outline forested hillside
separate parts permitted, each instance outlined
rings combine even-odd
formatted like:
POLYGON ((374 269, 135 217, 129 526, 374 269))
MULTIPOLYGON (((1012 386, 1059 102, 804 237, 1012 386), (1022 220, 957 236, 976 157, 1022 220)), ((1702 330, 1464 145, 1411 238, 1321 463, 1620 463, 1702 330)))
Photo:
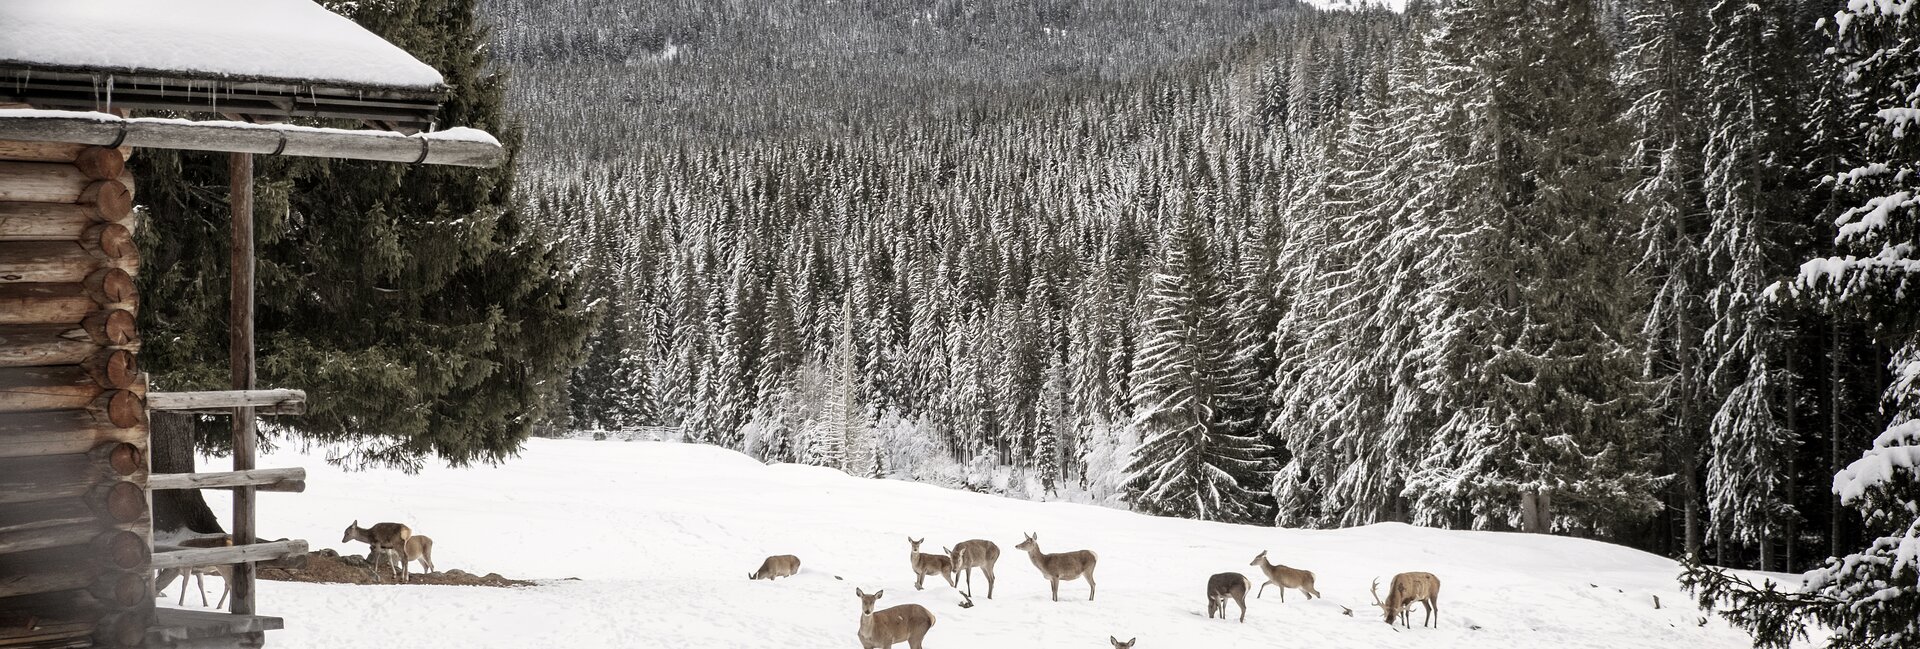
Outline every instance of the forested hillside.
MULTIPOLYGON (((1913 572, 1890 558, 1914 542, 1913 420, 1920 395, 1913 144, 1916 21, 1898 2, 1731 3, 1657 0, 1414 3, 1407 11, 1316 12, 1287 3, 1012 2, 716 3, 620 12, 614 3, 495 3, 496 33, 530 131, 530 207, 568 237, 598 297, 602 323, 570 388, 574 428, 666 427, 770 461, 797 461, 1035 497, 1102 499, 1172 516, 1326 527, 1384 521, 1595 536, 1726 565, 1797 571, 1858 551, 1823 588, 1913 572)), ((1883 602, 1896 609, 1920 598, 1911 588, 1883 602)))

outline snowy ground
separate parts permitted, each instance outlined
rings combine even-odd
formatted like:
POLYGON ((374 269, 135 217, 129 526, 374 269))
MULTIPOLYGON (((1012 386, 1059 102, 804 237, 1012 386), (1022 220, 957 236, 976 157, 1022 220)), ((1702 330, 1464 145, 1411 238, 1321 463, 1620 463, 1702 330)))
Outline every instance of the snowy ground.
POLYGON ((1675 587, 1673 561, 1622 547, 1569 538, 1435 530, 1389 524, 1335 531, 1286 530, 1156 518, 1094 506, 1020 501, 896 481, 854 479, 833 471, 796 465, 766 466, 726 449, 670 443, 532 440, 522 457, 502 467, 348 474, 325 465, 319 452, 282 451, 261 459, 262 467, 305 466, 310 473, 306 493, 261 495, 261 533, 364 554, 365 547, 336 543, 348 522, 400 521, 434 538, 438 567, 542 580, 539 587, 363 586, 260 582, 260 610, 288 621, 268 638, 273 647, 334 647, 366 637, 404 647, 856 647, 857 587, 887 591, 881 605, 920 602, 937 615, 928 648, 1107 647, 1106 636, 1139 637, 1139 648, 1220 646, 1385 647, 1632 647, 1743 648, 1746 637, 1702 616, 1675 587), (943 584, 915 593, 908 567, 908 534, 939 545, 982 536, 1002 545, 997 598, 989 602, 976 574, 976 608, 959 609, 960 596, 943 584), (1315 571, 1324 600, 1306 601, 1297 592, 1251 600, 1246 624, 1206 619, 1203 583, 1214 572, 1239 571, 1260 583, 1248 562, 1263 548, 1278 562, 1315 571), (1373 578, 1407 570, 1430 570, 1442 579, 1440 628, 1396 631, 1379 621, 1367 589, 1373 578), (1048 602, 1046 583, 1015 545, 1023 531, 1037 531, 1044 550, 1094 549, 1099 555, 1097 601, 1088 602, 1084 581, 1062 584, 1062 602, 1048 602), (770 583, 745 579, 765 555, 800 555, 804 574, 770 583))

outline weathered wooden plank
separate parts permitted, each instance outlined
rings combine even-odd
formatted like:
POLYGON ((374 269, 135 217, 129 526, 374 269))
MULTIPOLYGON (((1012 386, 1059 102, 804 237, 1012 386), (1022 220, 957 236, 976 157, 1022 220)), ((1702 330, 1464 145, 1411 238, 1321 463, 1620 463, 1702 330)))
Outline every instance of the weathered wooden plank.
POLYGON ((147 637, 149 647, 178 647, 183 642, 201 640, 213 640, 283 629, 285 624, 281 618, 255 615, 237 615, 210 611, 161 608, 156 611, 154 624, 147 637))
MULTIPOLYGON (((71 163, 78 159, 82 152, 95 147, 97 145, 63 142, 51 142, 0 140, 0 160, 14 161, 71 163)), ((122 146, 117 150, 123 161, 130 156, 131 147, 122 146)))
POLYGON ((181 548, 157 543, 150 567, 156 569, 239 564, 277 559, 302 554, 308 551, 308 543, 302 539, 210 548, 181 548))
POLYGON ((282 491, 271 487, 285 483, 297 483, 303 491, 306 472, 303 468, 258 469, 243 471, 213 472, 182 474, 154 474, 149 477, 148 485, 150 490, 230 488, 244 486, 256 486, 262 491, 282 491))
POLYGON ((0 241, 0 283, 81 283, 102 267, 109 266, 122 269, 131 274, 138 274, 139 256, 128 229, 118 224, 103 224, 93 227, 77 241, 0 241))
POLYGON ((148 395, 148 407, 153 410, 178 411, 219 411, 223 413, 239 407, 254 407, 264 411, 255 414, 300 414, 304 409, 307 394, 302 390, 280 389, 187 392, 153 392, 148 395))
POLYGON ((99 404, 94 402, 110 390, 131 388, 140 376, 132 353, 122 350, 106 349, 94 355, 80 365, 36 367, 0 367, 0 413, 9 413, 87 409, 112 404, 99 404))
POLYGON ((132 277, 125 269, 105 268, 94 272, 81 283, 14 283, 0 281, 0 325, 25 324, 64 324, 81 322, 97 311, 116 308, 137 312, 137 291, 132 277))
POLYGON ((137 225, 137 219, 131 218, 131 200, 122 197, 124 190, 119 193, 107 193, 103 202, 76 204, 20 202, 0 202, 0 241, 77 241, 88 228, 98 223, 109 222, 118 223, 131 229, 137 225))
POLYGON ((0 367, 23 367, 57 365, 73 365, 83 363, 106 347, 111 346, 132 351, 138 344, 133 313, 123 310, 99 311, 77 324, 0 325, 0 367))
POLYGON ((21 503, 84 496, 103 484, 127 480, 142 480, 146 459, 145 450, 125 442, 107 442, 86 453, 54 456, 0 459, 0 503, 21 503))
MULTIPOLYGON (((56 141, 106 144, 124 136, 124 143, 133 147, 213 151, 252 154, 270 154, 478 167, 494 167, 504 160, 504 151, 496 143, 435 137, 430 134, 403 137, 389 132, 307 128, 298 126, 149 120, 107 120, 73 117, 0 117, 0 138, 36 141, 56 141)), ((7 199, 0 193, 0 200, 43 200, 47 202, 74 202, 69 200, 31 199, 7 199)))

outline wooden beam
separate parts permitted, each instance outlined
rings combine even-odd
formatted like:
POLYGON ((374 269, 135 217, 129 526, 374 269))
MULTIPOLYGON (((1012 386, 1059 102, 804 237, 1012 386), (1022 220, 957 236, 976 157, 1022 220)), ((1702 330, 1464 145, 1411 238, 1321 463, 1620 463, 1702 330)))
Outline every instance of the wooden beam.
MULTIPOLYGON (((477 167, 494 167, 504 161, 504 150, 496 143, 444 137, 429 133, 406 136, 389 132, 316 128, 285 125, 255 125, 236 122, 189 122, 143 118, 126 119, 67 116, 22 116, 0 115, 0 139, 108 144, 118 140, 135 147, 302 156, 477 167)), ((74 165, 58 165, 66 170, 19 168, 10 173, 21 178, 48 176, 44 181, 19 191, 24 198, 10 198, 0 192, 0 200, 43 200, 47 202, 69 202, 50 198, 78 194, 77 182, 84 185, 86 178, 74 165)), ((29 166, 36 163, 0 163, 29 166)))
POLYGON ((306 472, 303 467, 272 469, 257 469, 249 471, 214 472, 179 474, 154 474, 149 476, 148 484, 149 490, 230 488, 245 486, 256 486, 262 491, 284 491, 275 487, 284 484, 290 487, 296 483, 303 491, 306 472))
POLYGON ((184 411, 202 414, 230 414, 232 408, 247 407, 256 408, 256 415, 292 415, 303 414, 307 396, 303 390, 271 389, 267 390, 245 390, 190 392, 154 392, 148 394, 148 407, 153 410, 184 411))
POLYGON ((285 625, 280 618, 254 615, 234 615, 208 611, 167 608, 160 608, 155 613, 155 622, 147 637, 147 647, 174 647, 195 641, 218 640, 282 629, 285 625))
POLYGON ((273 542, 208 548, 184 548, 157 543, 149 567, 156 569, 226 565, 246 566, 254 562, 270 560, 305 554, 308 550, 308 543, 302 539, 273 542))
POLYGON ((97 270, 80 283, 18 283, 0 282, 0 325, 25 324, 62 324, 79 322, 102 309, 118 308, 137 312, 138 295, 131 275, 123 269, 110 267, 97 270))
MULTIPOLYGON (((232 153, 229 157, 229 197, 231 210, 229 336, 230 387, 236 390, 254 390, 256 386, 254 323, 254 282, 255 278, 253 178, 252 153, 232 153)), ((253 408, 249 406, 234 407, 231 423, 233 471, 244 472, 256 469, 257 431, 253 408)), ((250 547, 256 540, 256 493, 252 486, 234 488, 232 500, 234 545, 240 548, 250 547)), ((228 581, 232 591, 231 612, 238 615, 255 614, 256 571, 250 562, 235 566, 228 581)))

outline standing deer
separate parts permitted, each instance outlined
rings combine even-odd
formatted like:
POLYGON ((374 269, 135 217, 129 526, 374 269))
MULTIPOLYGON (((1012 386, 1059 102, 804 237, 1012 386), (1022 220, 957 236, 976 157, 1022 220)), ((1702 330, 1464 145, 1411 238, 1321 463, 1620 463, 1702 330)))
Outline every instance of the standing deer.
POLYGON ((925 607, 915 604, 905 604, 892 607, 876 612, 874 603, 884 595, 884 589, 868 595, 856 587, 856 594, 862 602, 862 612, 857 633, 863 649, 889 649, 895 644, 906 641, 910 649, 921 649, 924 638, 935 622, 933 614, 925 607))
POLYGON ((949 582, 950 587, 956 586, 957 582, 954 574, 954 561, 950 555, 951 551, 943 548, 944 554, 923 553, 919 550, 925 538, 917 540, 908 537, 911 546, 910 555, 910 564, 916 577, 915 584, 916 590, 924 590, 923 583, 924 577, 928 575, 939 575, 949 582))
POLYGON ((774 555, 766 558, 757 570, 749 574, 749 580, 773 580, 779 577, 787 577, 797 574, 801 563, 800 559, 793 555, 774 555))
POLYGON ((432 573, 435 569, 432 558, 433 540, 425 535, 411 535, 404 544, 403 564, 409 572, 411 563, 416 562, 421 563, 424 569, 423 574, 432 573))
POLYGON ((1117 640, 1118 639, 1110 635, 1109 639, 1113 649, 1133 649, 1137 637, 1124 642, 1117 640))
POLYGON ((1301 590, 1310 599, 1321 596, 1314 587, 1315 577, 1311 571, 1300 570, 1285 566, 1272 564, 1267 561, 1267 552, 1263 550, 1249 565, 1259 567, 1267 579, 1256 594, 1256 599, 1263 595, 1265 587, 1270 584, 1279 586, 1280 599, 1283 603, 1286 588, 1295 588, 1301 590))
POLYGON ((981 538, 962 542, 949 551, 956 573, 964 572, 966 576, 966 594, 971 597, 971 575, 974 568, 979 568, 984 574, 989 586, 988 600, 993 598, 995 578, 994 567, 1000 556, 1000 550, 996 543, 981 538))
MULTIPOLYGON (((187 591, 187 582, 190 577, 200 590, 203 607, 207 606, 207 595, 204 583, 204 576, 215 575, 222 579, 223 590, 215 607, 223 607, 231 589, 232 565, 214 565, 212 566, 196 566, 163 570, 157 581, 162 589, 177 575, 181 578, 181 590, 178 605, 183 606, 187 591)), ((197 538, 180 541, 177 545, 188 548, 201 548, 230 547, 232 543, 231 536, 222 535, 217 537, 197 538)))
POLYGON ((1237 602, 1241 610, 1239 622, 1244 623, 1246 611, 1244 598, 1245 592, 1250 586, 1250 581, 1243 575, 1237 572, 1217 573, 1210 577, 1207 584, 1208 616, 1211 620, 1217 611, 1220 618, 1225 620, 1227 613, 1225 605, 1229 598, 1237 602))
POLYGON ((1426 614, 1423 624, 1423 628, 1430 624, 1437 628, 1438 616, 1437 598, 1441 583, 1435 575, 1425 572, 1408 572, 1398 574, 1392 579, 1387 599, 1382 603, 1377 592, 1378 578, 1373 582, 1372 590, 1376 603, 1384 610, 1384 620, 1391 625, 1397 620, 1405 627, 1410 628, 1410 613, 1412 603, 1419 602, 1424 605, 1426 614))
POLYGON ((1042 552, 1037 543, 1037 533, 1025 534, 1025 540, 1015 547, 1028 553, 1031 561, 1050 582, 1053 601, 1058 601, 1058 590, 1060 581, 1077 579, 1084 576, 1089 585, 1089 601, 1093 601, 1096 591, 1094 572, 1097 562, 1097 555, 1089 550, 1080 550, 1057 554, 1047 554, 1042 552))
POLYGON ((406 551, 408 541, 412 536, 411 530, 404 524, 385 522, 366 528, 360 528, 356 519, 344 532, 342 543, 357 541, 367 543, 372 549, 369 555, 369 561, 373 563, 375 580, 379 580, 379 567, 384 564, 393 566, 401 581, 406 581, 406 551))

